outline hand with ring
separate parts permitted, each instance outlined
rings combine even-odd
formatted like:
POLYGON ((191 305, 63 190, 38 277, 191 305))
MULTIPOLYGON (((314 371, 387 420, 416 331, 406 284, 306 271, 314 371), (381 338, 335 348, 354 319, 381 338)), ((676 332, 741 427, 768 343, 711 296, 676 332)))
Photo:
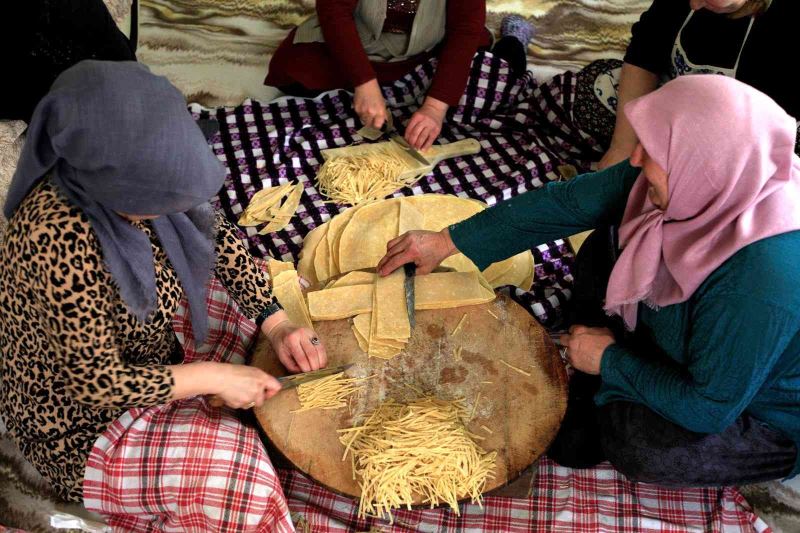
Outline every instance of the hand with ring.
POLYGON ((313 330, 293 325, 283 310, 269 317, 261 327, 269 339, 279 359, 290 373, 314 371, 327 366, 327 356, 325 348, 313 330))
POLYGON ((588 374, 599 375, 603 354, 606 348, 616 342, 613 333, 607 328, 587 327, 580 324, 570 327, 569 334, 561 335, 560 342, 564 350, 562 354, 575 369, 588 374))

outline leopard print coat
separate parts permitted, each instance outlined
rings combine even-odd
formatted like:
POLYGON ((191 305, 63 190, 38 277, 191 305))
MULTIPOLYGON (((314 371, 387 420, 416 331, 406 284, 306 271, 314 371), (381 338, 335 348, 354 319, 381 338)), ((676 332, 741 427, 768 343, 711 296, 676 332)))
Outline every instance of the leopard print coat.
MULTIPOLYGON (((184 294, 176 275, 148 222, 133 223, 150 237, 154 258, 159 304, 144 324, 127 310, 103 261, 100 246, 85 215, 65 198, 50 180, 44 180, 32 190, 11 219, 0 254, 0 415, 24 455, 66 500, 81 501, 85 464, 94 442, 107 426, 129 408, 158 405, 170 401, 174 382, 168 364, 180 363, 183 354, 170 324, 184 294)), ((272 300, 268 276, 252 260, 230 223, 218 217, 216 275, 249 318, 256 318, 272 300)))

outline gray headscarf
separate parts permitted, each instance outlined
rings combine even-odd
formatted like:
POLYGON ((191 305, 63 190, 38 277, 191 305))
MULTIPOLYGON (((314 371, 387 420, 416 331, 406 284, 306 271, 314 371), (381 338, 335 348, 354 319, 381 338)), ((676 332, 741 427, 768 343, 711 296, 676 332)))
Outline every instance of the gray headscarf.
POLYGON ((26 143, 10 188, 4 211, 8 219, 37 182, 51 170, 53 180, 74 205, 80 208, 88 218, 101 246, 104 260, 128 309, 143 322, 155 308, 157 295, 153 255, 148 237, 116 213, 136 215, 161 215, 152 224, 188 298, 195 337, 201 342, 207 334, 208 320, 205 302, 206 287, 215 261, 214 212, 207 200, 221 188, 226 173, 187 111, 184 98, 166 78, 152 74, 145 66, 135 62, 107 62, 88 60, 79 63, 61 74, 35 110, 28 130, 26 143))

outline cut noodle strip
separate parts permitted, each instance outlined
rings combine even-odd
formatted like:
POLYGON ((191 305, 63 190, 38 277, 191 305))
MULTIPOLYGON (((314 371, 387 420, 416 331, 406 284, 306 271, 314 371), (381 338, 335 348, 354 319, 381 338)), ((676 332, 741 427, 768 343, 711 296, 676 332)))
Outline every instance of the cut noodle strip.
POLYGON ((297 386, 297 392, 301 407, 292 413, 302 412, 314 409, 337 409, 347 406, 347 398, 363 389, 363 382, 370 378, 348 378, 342 373, 333 375, 297 386))
POLYGON ((469 433, 464 424, 465 408, 463 399, 448 401, 425 397, 405 405, 389 400, 380 405, 362 425, 340 430, 340 441, 345 447, 343 461, 350 452, 361 489, 359 516, 391 517, 391 511, 403 507, 409 508, 416 497, 433 508, 440 503, 447 503, 455 513, 459 514, 458 499, 469 497, 473 503, 481 504, 482 494, 488 479, 494 478, 496 452, 487 453, 474 442, 481 437, 469 433))

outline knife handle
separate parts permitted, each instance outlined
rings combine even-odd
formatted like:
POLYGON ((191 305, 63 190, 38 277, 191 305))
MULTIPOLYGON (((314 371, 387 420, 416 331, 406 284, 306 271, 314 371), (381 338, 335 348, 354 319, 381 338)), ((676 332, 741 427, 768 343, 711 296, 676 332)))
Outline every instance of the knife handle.
POLYGON ((438 164, 442 160, 461 156, 478 154, 482 148, 480 142, 473 138, 469 138, 442 145, 434 145, 424 153, 422 155, 434 165, 438 164))
MULTIPOLYGON (((209 398, 208 402, 211 407, 216 408, 222 408, 225 404, 224 400, 218 395, 214 395, 209 398)), ((283 376, 276 379, 280 382, 282 386, 282 390, 286 388, 292 388, 286 386, 286 383, 289 377, 290 376, 283 376)))
MULTIPOLYGON (((221 397, 217 395, 212 395, 208 401, 209 405, 214 408, 221 408, 225 406, 225 402, 224 401, 221 397)), ((247 409, 247 407, 244 407, 240 409, 247 409)))

